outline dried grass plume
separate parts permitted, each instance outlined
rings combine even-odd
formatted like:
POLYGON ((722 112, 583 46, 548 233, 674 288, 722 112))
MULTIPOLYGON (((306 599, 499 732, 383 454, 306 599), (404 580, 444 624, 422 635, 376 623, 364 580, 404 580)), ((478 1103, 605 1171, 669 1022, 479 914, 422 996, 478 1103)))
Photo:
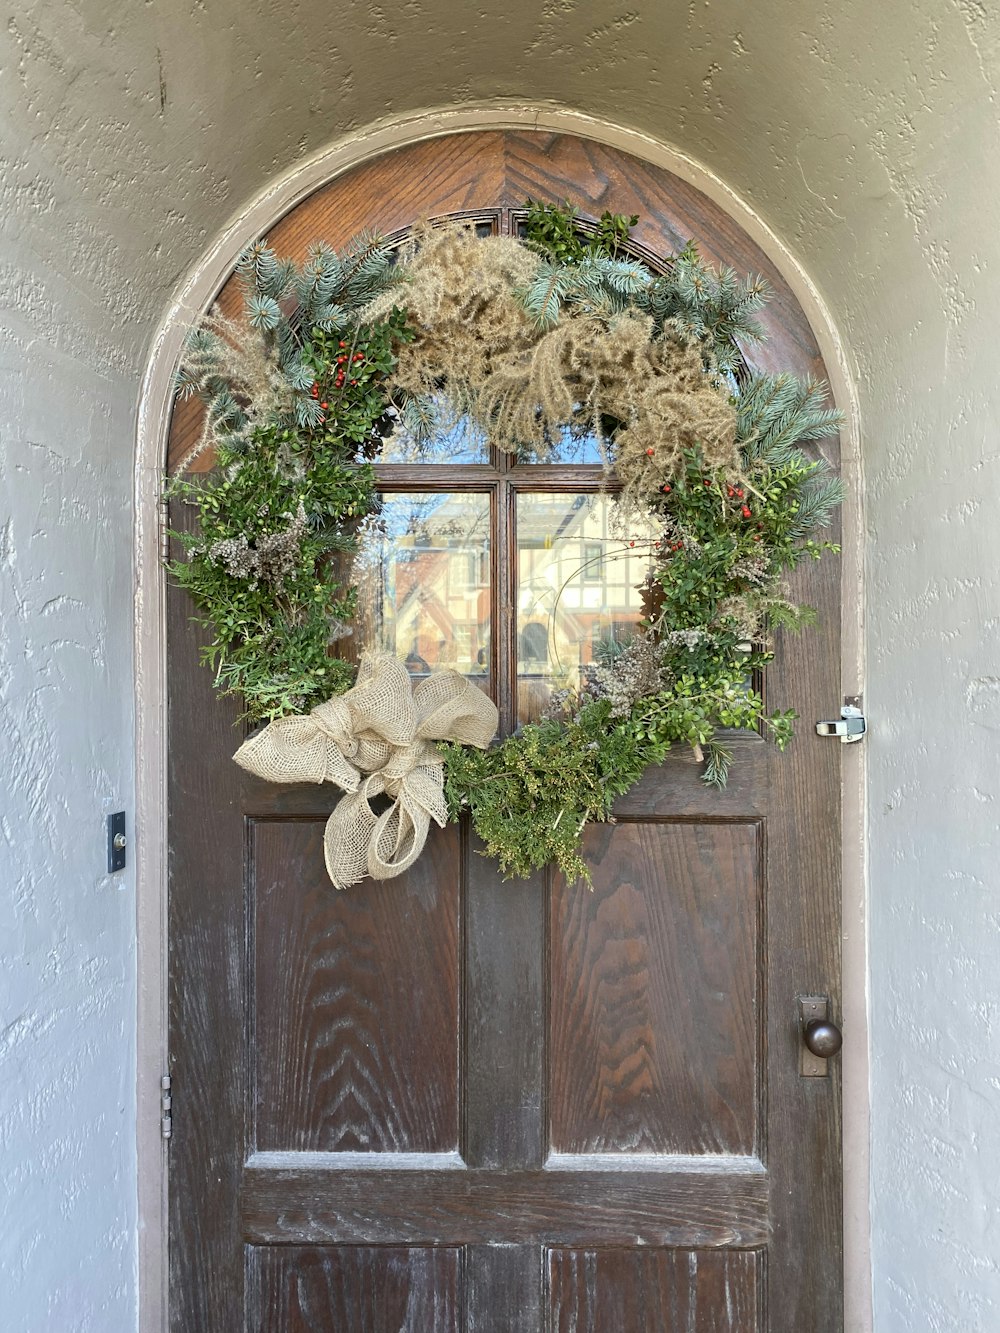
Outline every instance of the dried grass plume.
POLYGON ((614 432, 613 460, 627 495, 647 496, 674 475, 685 449, 700 447, 708 467, 738 470, 735 408, 722 378, 704 367, 703 351, 670 325, 654 339, 652 319, 633 309, 615 313, 582 304, 566 307, 554 327, 539 327, 518 299, 538 273, 542 260, 513 237, 478 238, 468 225, 423 226, 416 228, 401 257, 407 271, 407 285, 379 298, 360 315, 363 321, 380 317, 394 302, 406 305, 416 338, 402 347, 390 387, 405 397, 445 396, 455 417, 468 414, 499 448, 512 452, 529 447, 543 456, 553 440, 567 425, 592 430, 603 440, 610 423, 614 432))

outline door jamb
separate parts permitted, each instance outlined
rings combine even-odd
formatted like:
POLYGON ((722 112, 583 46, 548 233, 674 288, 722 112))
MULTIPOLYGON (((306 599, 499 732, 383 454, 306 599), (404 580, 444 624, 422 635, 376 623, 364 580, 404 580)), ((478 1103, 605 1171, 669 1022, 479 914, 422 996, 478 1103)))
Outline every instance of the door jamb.
MULTIPOLYGON (((445 109, 385 121, 340 139, 275 180, 228 223, 178 287, 154 337, 141 390, 134 485, 135 527, 136 835, 140 853, 137 866, 137 959, 138 977, 137 1126, 139 1214, 139 1333, 167 1333, 167 1144, 160 1135, 160 1077, 166 1070, 167 996, 166 687, 165 580, 162 564, 163 516, 160 500, 173 396, 173 375, 185 336, 229 277, 240 250, 321 186, 377 155, 424 140, 478 130, 540 130, 595 140, 674 173, 720 205, 770 257, 800 302, 819 344, 836 402, 845 414, 842 466, 848 497, 843 509, 842 578, 842 694, 863 693, 863 499, 858 400, 846 350, 829 310, 796 258, 747 203, 702 164, 653 137, 573 111, 501 102, 476 108, 445 109)), ((842 770, 843 856, 842 893, 843 946, 842 1013, 850 1038, 843 1051, 843 1159, 845 1275, 845 1327, 860 1333, 872 1330, 869 1182, 869 1071, 867 993, 867 874, 864 746, 847 750, 842 770)))

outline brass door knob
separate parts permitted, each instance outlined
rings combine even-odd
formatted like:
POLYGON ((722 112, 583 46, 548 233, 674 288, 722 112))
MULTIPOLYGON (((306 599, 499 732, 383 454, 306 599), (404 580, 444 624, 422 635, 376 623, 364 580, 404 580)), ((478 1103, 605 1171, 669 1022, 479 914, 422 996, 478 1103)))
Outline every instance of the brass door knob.
POLYGON ((838 1026, 829 1020, 812 1020, 806 1026, 804 1032, 804 1043, 812 1054, 820 1058, 827 1059, 837 1054, 842 1046, 842 1034, 838 1026))

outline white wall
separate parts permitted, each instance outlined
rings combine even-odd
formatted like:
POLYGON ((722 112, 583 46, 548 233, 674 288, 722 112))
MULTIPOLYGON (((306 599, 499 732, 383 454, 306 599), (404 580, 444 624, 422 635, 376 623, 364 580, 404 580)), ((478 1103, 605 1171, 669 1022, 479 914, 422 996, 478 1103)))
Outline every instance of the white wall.
POLYGON ((1000 81, 1000 18, 981 0, 844 0, 837 6, 727 0, 532 0, 484 11, 457 0, 330 7, 313 0, 80 0, 73 6, 20 0, 3 35, 0 301, 0 696, 6 794, 0 809, 0 1291, 11 1329, 127 1331, 135 1323, 134 1000, 133 879, 102 875, 104 812, 131 805, 131 631, 129 495, 138 381, 158 314, 180 278, 235 211, 294 161, 354 129, 405 111, 511 97, 570 106, 671 141, 726 179, 794 249, 819 286, 854 354, 863 413, 869 553, 869 716, 875 1313, 879 1333, 1000 1328, 994 1180, 1000 1163, 1000 1059, 998 1055, 997 742, 1000 719, 997 592, 1000 378, 993 326, 1000 274, 1000 138, 995 101, 1000 81))

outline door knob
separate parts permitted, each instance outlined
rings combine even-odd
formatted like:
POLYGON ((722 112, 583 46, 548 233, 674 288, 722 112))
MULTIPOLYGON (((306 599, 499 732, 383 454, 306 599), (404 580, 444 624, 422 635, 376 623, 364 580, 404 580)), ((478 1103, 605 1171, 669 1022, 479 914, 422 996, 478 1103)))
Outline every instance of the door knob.
POLYGON ((828 1019, 814 1019, 805 1026, 803 1037, 808 1050, 816 1057, 827 1059, 837 1054, 842 1046, 842 1033, 838 1026, 828 1019))
POLYGON ((838 1053, 842 1045, 842 1036, 839 1028, 831 1019, 831 1002, 829 996, 818 995, 804 996, 797 997, 799 1072, 801 1077, 826 1078, 830 1076, 830 1058, 838 1053))

